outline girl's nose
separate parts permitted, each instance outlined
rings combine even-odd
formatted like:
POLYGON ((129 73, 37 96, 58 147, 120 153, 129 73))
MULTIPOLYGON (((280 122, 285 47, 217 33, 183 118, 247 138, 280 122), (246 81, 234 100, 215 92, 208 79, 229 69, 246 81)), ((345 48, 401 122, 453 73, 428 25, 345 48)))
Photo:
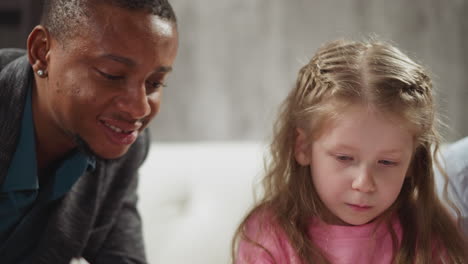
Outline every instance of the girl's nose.
POLYGON ((365 168, 360 169, 358 173, 354 179, 353 178, 352 187, 353 189, 358 191, 368 193, 373 192, 377 189, 376 188, 373 176, 369 168, 365 168))

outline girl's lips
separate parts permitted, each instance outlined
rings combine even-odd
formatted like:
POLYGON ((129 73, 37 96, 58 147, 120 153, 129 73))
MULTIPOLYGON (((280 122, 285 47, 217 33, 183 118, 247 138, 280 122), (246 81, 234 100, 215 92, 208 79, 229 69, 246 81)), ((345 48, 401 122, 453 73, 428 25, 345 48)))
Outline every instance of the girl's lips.
POLYGON ((365 205, 361 205, 351 204, 347 203, 346 205, 350 207, 354 210, 359 211, 366 211, 372 208, 371 206, 365 205))

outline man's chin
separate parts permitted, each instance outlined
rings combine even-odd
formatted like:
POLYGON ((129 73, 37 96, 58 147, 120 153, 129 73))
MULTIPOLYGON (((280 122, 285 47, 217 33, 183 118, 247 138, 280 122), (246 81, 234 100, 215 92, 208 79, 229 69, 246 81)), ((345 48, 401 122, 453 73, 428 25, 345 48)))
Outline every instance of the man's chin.
POLYGON ((119 151, 115 151, 103 153, 102 151, 96 151, 80 136, 75 134, 74 139, 74 140, 77 145, 78 150, 90 157, 92 157, 97 160, 107 160, 109 161, 118 159, 127 153, 128 149, 128 148, 123 149, 119 151))
POLYGON ((128 150, 129 149, 125 149, 124 151, 108 153, 104 154, 97 154, 97 157, 102 160, 116 160, 120 158, 126 154, 128 150))

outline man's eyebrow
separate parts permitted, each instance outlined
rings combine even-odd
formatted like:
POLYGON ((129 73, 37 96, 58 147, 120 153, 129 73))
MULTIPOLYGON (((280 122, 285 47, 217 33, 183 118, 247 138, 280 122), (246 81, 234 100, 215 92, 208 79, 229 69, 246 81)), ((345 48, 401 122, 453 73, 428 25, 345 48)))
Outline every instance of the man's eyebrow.
POLYGON ((171 72, 172 71, 172 67, 168 66, 162 66, 158 68, 157 68, 156 72, 165 73, 171 72))
MULTIPOLYGON (((136 65, 137 63, 131 59, 129 58, 124 57, 112 54, 106 54, 100 57, 112 60, 132 67, 136 65)), ((171 66, 161 66, 156 69, 155 72, 166 73, 173 71, 171 66)))
POLYGON ((129 58, 124 57, 112 54, 106 54, 100 57, 107 59, 108 59, 124 64, 128 66, 135 66, 136 64, 136 62, 129 58))

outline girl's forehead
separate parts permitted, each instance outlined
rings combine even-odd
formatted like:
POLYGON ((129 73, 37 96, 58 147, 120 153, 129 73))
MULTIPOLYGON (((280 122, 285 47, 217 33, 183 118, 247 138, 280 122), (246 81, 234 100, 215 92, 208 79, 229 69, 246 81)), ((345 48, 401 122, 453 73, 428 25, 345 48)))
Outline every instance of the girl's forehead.
POLYGON ((397 128, 405 130, 410 128, 410 122, 405 117, 403 113, 395 111, 385 110, 378 109, 375 105, 362 103, 352 103, 344 104, 330 103, 335 106, 328 107, 330 113, 326 115, 322 123, 322 129, 332 129, 338 126, 343 127, 359 128, 361 126, 382 126, 390 128, 397 128))
POLYGON ((360 145, 365 143, 386 148, 401 146, 410 143, 412 144, 414 134, 405 121, 397 114, 381 112, 365 106, 359 105, 354 105, 344 109, 328 120, 324 121, 320 134, 317 139, 320 139, 324 142, 332 144, 342 143, 344 145, 360 145))

